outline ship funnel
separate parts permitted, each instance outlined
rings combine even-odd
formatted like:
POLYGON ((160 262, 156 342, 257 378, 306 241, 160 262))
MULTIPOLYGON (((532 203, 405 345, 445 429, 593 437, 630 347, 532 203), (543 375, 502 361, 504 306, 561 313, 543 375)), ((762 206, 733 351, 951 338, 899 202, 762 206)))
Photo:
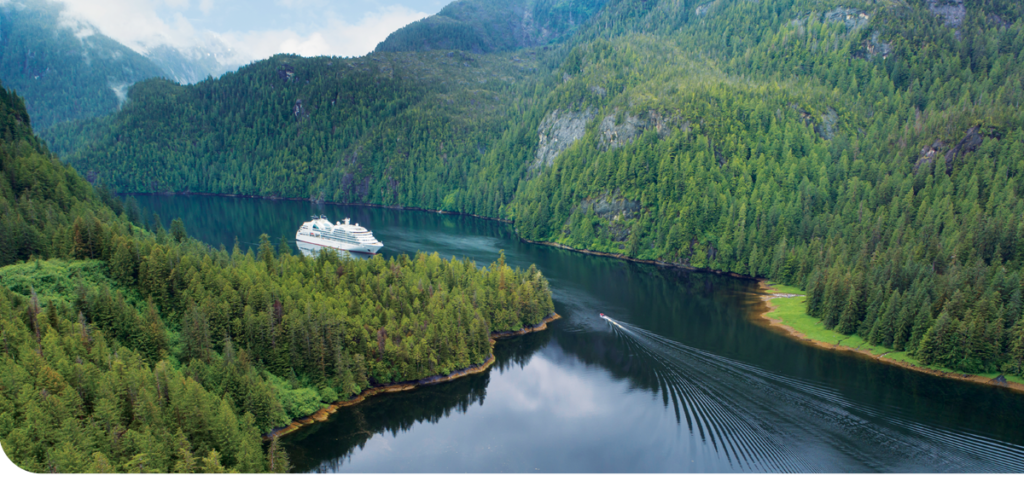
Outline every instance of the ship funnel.
POLYGON ((345 218, 344 221, 345 224, 348 225, 350 221, 350 218, 345 218))

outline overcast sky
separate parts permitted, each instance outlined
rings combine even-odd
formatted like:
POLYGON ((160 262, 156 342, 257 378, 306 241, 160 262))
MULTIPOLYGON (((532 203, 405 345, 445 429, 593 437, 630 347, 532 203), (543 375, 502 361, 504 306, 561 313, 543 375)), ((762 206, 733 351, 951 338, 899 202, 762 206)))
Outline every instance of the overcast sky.
POLYGON ((293 53, 306 56, 321 55, 360 56, 371 51, 393 31, 416 20, 437 13, 450 0, 64 0, 68 17, 91 23, 103 33, 136 50, 145 51, 148 46, 168 44, 181 48, 201 44, 212 36, 238 52, 240 62, 263 59, 277 53, 293 53))

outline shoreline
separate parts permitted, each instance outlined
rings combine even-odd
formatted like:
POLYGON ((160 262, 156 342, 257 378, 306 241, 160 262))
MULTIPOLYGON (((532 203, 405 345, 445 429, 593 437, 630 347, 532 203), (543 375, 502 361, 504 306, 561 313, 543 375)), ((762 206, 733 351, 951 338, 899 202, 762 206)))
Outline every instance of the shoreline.
MULTIPOLYGON (((262 439, 266 441, 286 435, 308 425, 328 420, 329 416, 341 408, 351 406, 362 402, 369 398, 379 394, 412 390, 418 387, 447 382, 466 376, 483 372, 490 368, 496 361, 493 351, 483 363, 455 371, 447 375, 434 376, 398 383, 372 387, 349 399, 337 401, 319 410, 308 416, 294 419, 287 425, 262 435, 262 439)), ((553 312, 544 318, 540 323, 514 331, 492 332, 490 338, 492 346, 496 343, 496 338, 504 338, 542 331, 547 329, 547 324, 561 318, 558 314, 553 312)))
MULTIPOLYGON (((710 273, 748 280, 759 280, 751 276, 706 268, 697 268, 683 264, 655 259, 640 259, 621 254, 581 249, 553 242, 531 240, 520 236, 513 226, 513 232, 519 240, 527 243, 547 246, 580 253, 611 258, 633 262, 680 269, 696 272, 710 273)), ((470 217, 510 224, 515 224, 514 220, 485 216, 464 212, 430 209, 397 205, 386 205, 370 203, 354 203, 321 201, 320 204, 340 206, 353 206, 400 210, 408 210, 439 214, 470 217)), ((116 194, 127 195, 169 195, 188 196, 192 195, 255 199, 316 202, 305 198, 247 195, 198 192, 122 192, 116 194)))
POLYGON ((663 267, 675 268, 694 272, 709 273, 747 280, 759 280, 759 278, 738 274, 734 272, 730 272, 706 268, 697 268, 683 264, 670 262, 657 259, 642 259, 626 256, 628 255, 597 251, 586 249, 580 249, 566 245, 554 242, 538 241, 530 240, 517 234, 515 235, 522 241, 527 243, 552 247, 579 253, 611 258, 628 261, 636 263, 648 264, 663 267))
POLYGON ((758 280, 759 287, 762 292, 757 295, 767 309, 760 313, 754 313, 762 321, 767 323, 766 327, 780 332, 790 338, 809 346, 841 353, 851 353, 870 358, 880 362, 943 378, 952 379, 1008 389, 1018 393, 1024 393, 1024 384, 1013 382, 997 382, 993 379, 972 374, 948 372, 920 366, 906 362, 885 357, 889 352, 877 355, 868 350, 825 342, 807 337, 806 335, 776 318, 767 316, 778 308, 772 301, 777 298, 788 298, 797 297, 801 295, 777 295, 772 287, 764 280, 758 280))
POLYGON ((234 198, 260 199, 276 201, 306 201, 310 203, 340 206, 354 206, 401 210, 408 210, 459 216, 465 216, 511 224, 514 221, 500 218, 483 216, 464 212, 441 210, 437 210, 397 205, 388 205, 369 203, 355 203, 324 201, 314 201, 307 198, 250 195, 195 192, 119 192, 118 195, 151 195, 174 196, 189 196, 193 195, 206 196, 216 196, 234 198))
MULTIPOLYGON (((881 355, 875 355, 870 351, 811 339, 802 333, 777 319, 766 316, 777 308, 771 301, 777 297, 795 297, 795 295, 777 296, 772 293, 762 294, 758 296, 768 309, 761 313, 754 313, 756 318, 767 323, 767 327, 781 332, 791 338, 815 347, 842 353, 853 353, 871 358, 877 361, 935 376, 1004 388, 1020 393, 1024 393, 1024 384, 1013 382, 1000 383, 988 378, 971 374, 941 371, 885 357, 888 352, 881 355)), ((727 276, 740 279, 757 281, 760 289, 766 292, 773 290, 765 279, 729 272, 705 268, 697 268, 683 264, 654 259, 640 259, 620 254, 575 248, 567 245, 554 242, 536 241, 520 236, 513 226, 513 232, 520 241, 532 244, 552 247, 579 253, 628 261, 638 263, 727 276)), ((355 206, 402 210, 411 210, 439 214, 465 216, 506 223, 514 225, 514 221, 500 218, 483 216, 470 213, 409 207, 397 205, 393 206, 369 203, 351 203, 322 201, 318 203, 340 206, 355 206)), ((125 192, 120 194, 220 196, 224 197, 317 202, 302 198, 193 192, 125 192)), ((527 333, 545 330, 549 321, 547 317, 543 322, 533 327, 527 327, 515 332, 492 332, 491 339, 493 345, 495 338, 521 335, 527 333)), ((263 436, 267 439, 287 433, 272 432, 263 436)), ((322 410, 308 417, 295 420, 286 429, 298 422, 318 415, 322 410)), ((486 370, 486 361, 481 371, 486 370)), ((408 390, 416 386, 412 386, 403 390, 408 390)), ((559 315, 553 314, 557 320, 559 315)), ((304 424, 312 424, 312 420, 304 424)))

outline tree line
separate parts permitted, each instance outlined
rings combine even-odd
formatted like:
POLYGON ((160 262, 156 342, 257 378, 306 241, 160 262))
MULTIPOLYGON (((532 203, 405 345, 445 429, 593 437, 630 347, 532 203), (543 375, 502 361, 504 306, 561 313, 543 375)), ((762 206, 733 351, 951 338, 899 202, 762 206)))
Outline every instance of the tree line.
POLYGON ((0 207, 4 220, 0 275, 0 439, 8 456, 20 467, 37 472, 252 472, 288 470, 287 456, 275 441, 264 447, 260 435, 335 401, 351 397, 370 387, 440 375, 484 362, 491 354, 490 333, 536 324, 553 310, 548 283, 536 268, 511 269, 502 258, 488 266, 426 254, 356 261, 327 251, 314 258, 293 255, 284 241, 277 249, 264 234, 257 250, 216 250, 189 237, 179 218, 166 230, 158 221, 147 231, 136 206, 93 189, 81 176, 48 153, 31 131, 23 103, 9 91, 0 91, 0 207))

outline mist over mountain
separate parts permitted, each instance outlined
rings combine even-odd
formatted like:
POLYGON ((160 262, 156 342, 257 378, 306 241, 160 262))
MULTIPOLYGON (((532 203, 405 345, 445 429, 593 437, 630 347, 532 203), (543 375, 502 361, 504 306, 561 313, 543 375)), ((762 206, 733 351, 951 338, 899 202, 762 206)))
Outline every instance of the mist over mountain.
POLYGON ((34 126, 43 129, 63 121, 91 118, 114 111, 123 103, 129 86, 140 80, 165 75, 164 71, 148 59, 85 25, 61 18, 61 6, 50 2, 31 1, 24 3, 7 3, 0 5, 0 81, 23 97, 34 126))
POLYGON ((23 97, 35 130, 44 130, 57 123, 92 118, 113 112, 124 103, 129 87, 138 81, 158 77, 172 79, 180 83, 193 83, 211 76, 216 76, 237 67, 228 48, 212 40, 203 47, 183 49, 162 45, 140 53, 112 39, 87 22, 68 15, 62 4, 44 0, 25 0, 0 4, 0 81, 23 97))
MULTIPOLYGON (((9 418, 4 447, 18 465, 32 471, 167 471, 196 472, 199 457, 208 470, 287 470, 273 442, 263 457, 257 435, 373 385, 449 372, 476 363, 488 353, 486 324, 533 324, 551 307, 548 286, 538 273, 500 270, 485 288, 472 262, 444 264, 440 257, 343 262, 330 252, 314 260, 292 257, 286 240, 277 253, 265 234, 256 253, 217 251, 189 238, 180 219, 169 234, 156 219, 145 232, 139 208, 87 183, 126 193, 210 193, 448 211, 509 221, 525 241, 790 285, 806 293, 793 314, 878 356, 953 374, 985 374, 994 381, 1024 381, 1024 37, 1024 4, 1017 0, 459 0, 436 15, 398 30, 369 55, 354 57, 275 55, 214 78, 182 85, 229 56, 215 46, 190 52, 151 48, 143 56, 46 6, 5 3, 0 11, 0 76, 29 101, 0 89, 0 263, 24 285, 0 294, 0 325, 17 357, 0 390, 0 419, 9 418), (32 111, 49 126, 37 140, 27 120, 32 111), (432 303, 413 319, 392 310, 422 307, 418 294, 432 303), (146 389, 119 387, 127 378, 146 389), (41 275, 60 276, 42 287, 41 275)), ((973 415, 973 391, 949 403, 973 415)), ((818 360, 798 367, 847 367, 818 360)))
POLYGON ((214 39, 209 39, 202 45, 189 48, 178 48, 166 45, 161 45, 148 50, 146 57, 163 70, 166 76, 182 84, 193 84, 209 77, 218 77, 226 72, 236 70, 241 64, 238 55, 222 43, 214 39))
POLYGON ((1024 6, 1015 1, 859 0, 769 0, 549 2, 463 0, 390 36, 373 54, 358 58, 276 56, 215 80, 185 87, 154 80, 135 85, 122 112, 48 133, 53 149, 89 178, 121 191, 225 193, 438 209, 513 220, 519 236, 584 249, 770 279, 808 289, 808 312, 831 328, 931 364, 969 372, 1024 372, 1024 223, 1024 111, 1024 6))

